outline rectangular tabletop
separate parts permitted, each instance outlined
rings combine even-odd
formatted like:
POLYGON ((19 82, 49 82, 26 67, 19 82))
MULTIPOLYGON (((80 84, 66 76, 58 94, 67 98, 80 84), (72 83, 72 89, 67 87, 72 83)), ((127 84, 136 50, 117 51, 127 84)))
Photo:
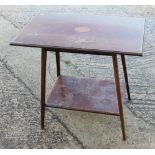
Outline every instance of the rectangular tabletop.
POLYGON ((72 14, 74 15, 68 14, 53 14, 49 15, 44 15, 36 17, 29 23, 26 27, 11 43, 11 45, 33 47, 45 48, 49 49, 54 50, 58 49, 65 52, 69 51, 78 52, 82 51, 91 54, 91 53, 102 54, 106 53, 110 54, 114 53, 130 55, 135 55, 139 56, 142 55, 142 49, 144 30, 144 25, 145 19, 143 18, 120 17, 116 17, 99 15, 82 15, 76 14, 78 15, 72 14))

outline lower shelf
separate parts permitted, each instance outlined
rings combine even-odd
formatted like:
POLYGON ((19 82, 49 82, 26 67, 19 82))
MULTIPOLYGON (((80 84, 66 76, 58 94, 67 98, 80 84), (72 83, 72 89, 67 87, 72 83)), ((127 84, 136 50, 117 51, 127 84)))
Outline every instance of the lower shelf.
MULTIPOLYGON (((115 83, 114 81, 106 80, 100 80, 84 78, 80 78, 67 76, 59 76, 54 86, 47 99, 46 106, 51 107, 65 109, 81 111, 92 112, 97 113, 101 113, 115 115, 119 115, 118 104, 116 90, 115 83)), ((125 83, 121 82, 121 89, 122 95, 123 97, 124 84, 125 83)))

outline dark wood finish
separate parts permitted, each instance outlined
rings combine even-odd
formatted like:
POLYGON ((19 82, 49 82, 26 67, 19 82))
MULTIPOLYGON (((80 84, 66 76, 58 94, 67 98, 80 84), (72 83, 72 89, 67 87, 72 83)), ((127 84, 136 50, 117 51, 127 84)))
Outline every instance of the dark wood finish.
POLYGON ((124 75, 126 86, 127 91, 128 99, 131 100, 130 93, 129 85, 128 80, 128 76, 126 66, 125 56, 123 55, 121 55, 122 64, 123 68, 124 75))
POLYGON ((135 55, 139 56, 142 55, 142 48, 144 29, 144 19, 142 18, 119 17, 115 17, 96 15, 85 15, 61 14, 52 14, 50 15, 46 15, 35 17, 27 27, 23 31, 20 35, 11 42, 11 45, 22 46, 35 47, 44 48, 48 48, 52 50, 58 50, 64 52, 82 52, 86 53, 86 52, 90 54, 95 52, 98 54, 108 53, 111 54, 113 53, 131 55, 135 55))
POLYGON ((113 61, 114 74, 116 87, 117 97, 118 101, 118 105, 120 116, 121 126, 123 138, 124 141, 126 139, 125 132, 125 128, 124 121, 123 112, 122 101, 122 97, 120 87, 119 73, 117 59, 117 55, 114 54, 112 57, 113 61))
MULTIPOLYGON (((76 50, 78 49, 72 49, 60 48, 56 48, 52 49, 46 48, 47 51, 57 51, 57 50, 65 53, 69 53, 82 54, 86 54, 97 55, 101 55, 112 56, 113 53, 115 53, 115 52, 109 53, 108 51, 104 51, 104 53, 102 50, 102 54, 100 51, 94 50, 92 48, 92 51, 88 50, 80 49, 76 50)), ((118 51, 117 54, 119 53, 118 51)), ((141 56, 140 54, 139 56, 141 56)))
POLYGON ((56 60, 57 72, 57 76, 61 75, 60 74, 60 53, 57 49, 56 54, 56 60))
POLYGON ((41 57, 41 128, 44 129, 45 107, 46 74, 46 67, 47 51, 52 51, 56 52, 56 59, 57 75, 58 77, 54 87, 47 99, 46 106, 61 108, 72 110, 77 110, 89 112, 110 114, 120 116, 121 125, 123 140, 126 138, 125 133, 122 102, 123 88, 124 88, 122 83, 120 83, 117 59, 117 54, 121 55, 122 62, 127 91, 129 101, 130 99, 130 94, 127 73, 126 64, 124 55, 142 56, 142 48, 144 29, 144 25, 145 19, 141 18, 117 17, 109 17, 90 15, 86 15, 56 14, 35 17, 32 21, 22 32, 22 33, 13 40, 10 45, 42 48, 41 57), (114 70, 115 82, 104 80, 98 80, 82 78, 75 78, 60 75, 60 52, 101 55, 112 56, 114 70))
MULTIPOLYGON (((115 115, 119 115, 119 113, 117 101, 117 97, 115 85, 115 82, 107 80, 100 80, 85 78, 81 78, 66 76, 59 76, 53 88, 48 97, 46 102, 46 106, 65 109, 82 111, 100 113, 115 115)), ((123 94, 124 85, 125 84, 121 83, 121 88, 123 94)))
POLYGON ((45 49, 42 49, 41 54, 41 129, 44 129, 44 125, 45 113, 45 100, 46 86, 46 66, 47 52, 45 49))

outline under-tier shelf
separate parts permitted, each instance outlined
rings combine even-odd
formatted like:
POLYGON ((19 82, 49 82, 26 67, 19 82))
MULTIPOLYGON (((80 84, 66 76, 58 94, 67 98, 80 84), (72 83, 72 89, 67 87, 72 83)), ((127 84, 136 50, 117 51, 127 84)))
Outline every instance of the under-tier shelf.
MULTIPOLYGON (((116 115, 119 115, 118 104, 115 83, 114 81, 106 80, 99 80, 87 78, 81 78, 66 76, 59 76, 53 88, 48 97, 46 102, 46 106, 51 107, 65 109, 73 110, 90 112, 101 113, 116 115)), ((123 97, 124 84, 125 83, 121 82, 121 91, 123 97)))

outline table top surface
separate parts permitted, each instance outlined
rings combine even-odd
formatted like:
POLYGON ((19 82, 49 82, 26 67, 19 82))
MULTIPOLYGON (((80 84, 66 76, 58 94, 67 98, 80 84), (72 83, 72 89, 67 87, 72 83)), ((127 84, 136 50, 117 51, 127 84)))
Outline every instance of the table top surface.
POLYGON ((50 15, 43 15, 35 17, 23 30, 10 44, 12 45, 19 46, 34 47, 45 48, 53 50, 72 51, 82 51, 90 53, 94 52, 102 54, 107 53, 113 54, 112 53, 141 56, 142 54, 143 38, 144 32, 144 28, 145 18, 122 17, 118 17, 97 15, 86 15, 64 14, 52 14, 50 15))

